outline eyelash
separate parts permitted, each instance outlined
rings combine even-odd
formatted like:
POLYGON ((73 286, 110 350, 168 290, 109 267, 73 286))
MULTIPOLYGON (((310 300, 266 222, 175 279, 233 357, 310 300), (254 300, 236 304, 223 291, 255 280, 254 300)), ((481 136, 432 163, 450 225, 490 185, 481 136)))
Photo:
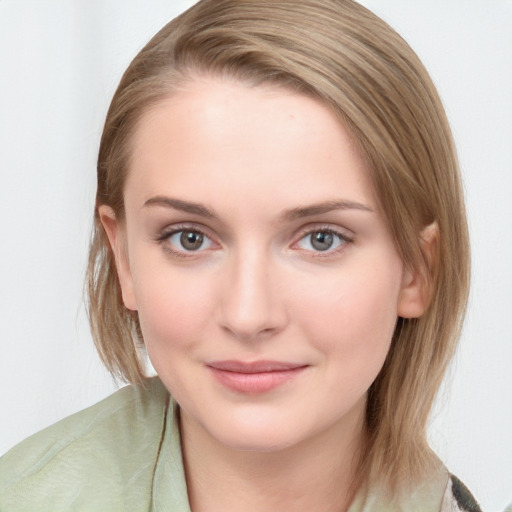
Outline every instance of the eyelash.
POLYGON ((181 258, 187 258, 191 257, 205 250, 200 250, 196 251, 183 249, 182 250, 174 249, 169 242, 171 237, 177 234, 185 232, 194 233, 200 235, 205 239, 210 241, 210 243, 215 244, 211 236, 208 235, 204 229, 184 224, 186 225, 178 225, 165 229, 156 237, 156 241, 163 246, 164 250, 176 257, 181 258))
MULTIPOLYGON (((328 248, 324 251, 318 250, 305 250, 311 253, 314 258, 327 258, 338 255, 346 249, 348 245, 354 243, 354 238, 346 233, 327 225, 321 225, 319 226, 307 227, 301 232, 297 241, 292 244, 292 248, 298 245, 300 242, 317 233, 332 235, 339 240, 339 245, 333 249, 328 248)), ((311 244, 311 237, 310 242, 311 244)))
MULTIPOLYGON (((354 238, 330 226, 322 226, 307 227, 303 229, 296 240, 291 246, 293 250, 300 242, 316 233, 321 233, 335 236, 339 241, 339 245, 333 249, 328 248, 324 251, 320 250, 311 250, 305 249, 305 251, 310 253, 317 258, 327 258, 345 251, 347 245, 354 242, 354 238)), ((212 244, 218 245, 208 233, 202 228, 195 226, 185 224, 183 225, 177 225, 162 231, 155 239, 158 243, 164 246, 164 250, 174 256, 181 258, 189 258, 205 251, 205 249, 199 250, 174 249, 169 242, 170 238, 178 233, 188 232, 197 234, 201 236, 212 244)))

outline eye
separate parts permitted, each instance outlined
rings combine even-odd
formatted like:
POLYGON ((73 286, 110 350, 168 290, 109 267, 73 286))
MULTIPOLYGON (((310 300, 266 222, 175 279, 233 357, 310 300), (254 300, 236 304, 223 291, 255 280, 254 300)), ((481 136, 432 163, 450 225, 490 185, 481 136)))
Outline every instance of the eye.
POLYGON ((166 237, 169 245, 171 246, 172 250, 182 252, 196 252, 210 248, 214 243, 205 235, 199 231, 187 229, 184 229, 170 234, 166 237))
POLYGON ((351 241, 345 236, 332 230, 315 230, 308 233, 297 242, 296 245, 299 249, 316 252, 332 252, 351 241))

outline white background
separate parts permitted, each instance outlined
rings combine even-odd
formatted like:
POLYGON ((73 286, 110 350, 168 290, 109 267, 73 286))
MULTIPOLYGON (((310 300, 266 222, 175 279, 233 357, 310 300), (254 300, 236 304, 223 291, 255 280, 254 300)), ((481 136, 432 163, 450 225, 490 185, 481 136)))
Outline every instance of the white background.
MULTIPOLYGON (((150 0, 0 0, 0 453, 36 431, 104 397, 116 388, 93 351, 81 297, 95 186, 95 159, 106 109, 124 68, 149 37, 192 1, 150 0)), ((433 445, 451 470, 469 486, 487 512, 500 512, 512 498, 512 0, 367 0, 363 2, 397 29, 410 43, 428 67, 440 91, 454 131, 464 175, 473 249, 473 275, 471 303, 461 344, 446 387, 438 401, 430 431, 433 445)))

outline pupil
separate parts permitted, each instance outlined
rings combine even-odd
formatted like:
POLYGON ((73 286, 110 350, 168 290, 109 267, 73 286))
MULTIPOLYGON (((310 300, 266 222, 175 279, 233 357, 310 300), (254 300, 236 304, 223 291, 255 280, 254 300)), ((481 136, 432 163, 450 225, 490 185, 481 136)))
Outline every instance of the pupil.
POLYGON ((180 240, 181 244, 185 249, 190 250, 196 250, 200 248, 203 242, 203 235, 199 233, 188 231, 181 233, 180 240))
POLYGON ((324 251, 328 249, 332 246, 333 242, 333 237, 332 233, 326 232, 317 232, 311 235, 311 243, 314 248, 320 251, 324 251))

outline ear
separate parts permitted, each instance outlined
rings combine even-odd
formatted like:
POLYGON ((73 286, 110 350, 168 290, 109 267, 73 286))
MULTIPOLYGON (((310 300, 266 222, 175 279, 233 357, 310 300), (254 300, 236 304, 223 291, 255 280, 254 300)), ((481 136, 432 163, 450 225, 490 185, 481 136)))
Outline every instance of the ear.
POLYGON ((115 260, 116 268, 122 293, 123 302, 127 309, 137 311, 137 307, 134 292, 133 281, 127 252, 125 226, 118 221, 112 208, 106 205, 100 205, 98 208, 99 217, 107 235, 115 260))
POLYGON ((433 222, 422 230, 420 237, 420 245, 424 258, 413 271, 406 270, 403 279, 398 305, 398 316, 405 318, 417 318, 423 315, 430 302, 432 290, 432 281, 437 261, 437 251, 438 247, 439 231, 437 223, 433 222))

